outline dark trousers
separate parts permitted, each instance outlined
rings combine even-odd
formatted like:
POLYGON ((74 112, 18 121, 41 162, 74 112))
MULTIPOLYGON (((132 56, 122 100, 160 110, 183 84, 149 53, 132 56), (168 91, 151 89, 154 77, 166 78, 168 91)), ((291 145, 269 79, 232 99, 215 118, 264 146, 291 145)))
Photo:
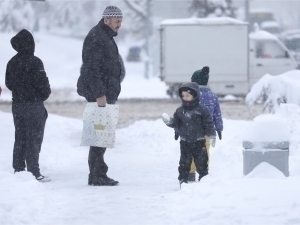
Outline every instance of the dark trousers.
POLYGON ((97 147, 93 147, 91 146, 89 151, 88 164, 89 164, 90 176, 95 177, 106 177, 106 174, 108 170, 108 167, 104 160, 104 156, 106 149, 107 148, 97 147))
POLYGON ((33 174, 36 177, 40 176, 39 160, 39 156, 43 139, 46 120, 48 116, 47 112, 42 102, 38 103, 12 103, 12 110, 15 128, 15 140, 13 152, 13 167, 16 172, 25 170, 26 165, 27 166, 27 170, 33 174))
POLYGON ((179 171, 179 175, 178 179, 181 180, 182 178, 185 182, 186 181, 188 180, 188 176, 191 166, 192 161, 193 157, 196 167, 198 173, 200 177, 204 176, 208 174, 208 156, 205 144, 205 140, 200 140, 202 141, 192 142, 180 141, 180 147, 181 153, 178 170, 179 171))
MULTIPOLYGON (((107 165, 104 160, 104 156, 106 149, 107 148, 99 147, 95 147, 91 146, 89 152, 88 161, 90 173, 89 175, 93 177, 107 177, 108 166, 107 165)), ((108 100, 107 98, 107 104, 115 104, 116 100, 108 100)), ((95 102, 95 100, 91 99, 87 99, 88 102, 95 102)))

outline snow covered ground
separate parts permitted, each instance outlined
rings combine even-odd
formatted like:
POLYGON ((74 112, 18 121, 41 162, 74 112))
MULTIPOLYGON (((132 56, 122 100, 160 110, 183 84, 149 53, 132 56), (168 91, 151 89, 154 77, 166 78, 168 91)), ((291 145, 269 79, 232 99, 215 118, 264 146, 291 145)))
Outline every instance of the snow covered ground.
MULTIPOLYGON (((173 131, 160 120, 154 121, 139 121, 129 127, 117 130, 116 145, 114 149, 107 149, 106 161, 109 166, 108 175, 120 181, 120 185, 116 187, 92 187, 87 185, 88 166, 87 162, 88 148, 80 146, 80 141, 82 124, 80 120, 66 118, 50 114, 47 122, 40 160, 42 174, 51 176, 52 181, 48 183, 38 183, 30 173, 24 172, 14 174, 11 166, 14 135, 12 115, 0 112, 1 125, 0 130, 1 141, 0 162, 0 224, 111 224, 115 225, 126 224, 254 224, 274 225, 291 224, 300 224, 300 167, 299 136, 300 126, 294 127, 290 160, 290 177, 286 178, 281 172, 274 167, 266 163, 262 163, 246 176, 243 175, 242 139, 253 122, 245 121, 224 120, 224 137, 222 141, 217 141, 216 147, 211 149, 210 174, 199 182, 187 184, 180 191, 177 179, 177 171, 179 156, 179 142, 173 139, 173 131)), ((295 122, 300 123, 299 117, 295 122)))
MULTIPOLYGON (((216 147, 211 149, 210 168, 209 174, 199 182, 187 184, 180 191, 178 181, 179 142, 174 140, 174 132, 161 121, 139 121, 128 127, 117 130, 115 148, 107 150, 105 157, 109 168, 108 175, 121 183, 116 187, 92 187, 87 185, 88 171, 88 147, 80 147, 82 121, 58 116, 50 114, 47 121, 44 140, 40 157, 40 165, 42 174, 51 176, 52 181, 48 183, 39 183, 27 172, 13 174, 12 163, 12 152, 14 141, 14 129, 12 115, 0 111, 0 140, 1 145, 0 156, 0 224, 60 224, 64 225, 87 224, 135 225, 148 224, 171 225, 178 224, 212 224, 267 225, 300 224, 300 107, 288 104, 279 116, 287 118, 290 131, 290 176, 286 177, 274 167, 266 163, 262 163, 246 176, 243 175, 243 152, 242 141, 254 122, 224 119, 223 139, 217 142, 216 147)), ((82 41, 78 40, 49 37, 43 35, 37 47, 37 55, 44 60, 52 88, 72 88, 77 83, 82 41), (53 45, 57 44, 59 49, 65 49, 67 56, 55 51, 53 45)), ((142 72, 142 64, 126 64, 127 76, 123 84, 122 98, 138 96, 165 98, 165 85, 156 78, 145 81, 142 72)), ((0 85, 4 87, 4 74, 6 63, 14 53, 9 44, 10 35, 1 35, 0 50, 6 53, 0 55, 0 85)), ((127 46, 120 46, 122 54, 126 55, 127 46)), ((5 88, 2 98, 9 98, 9 93, 5 88)), ((78 98, 74 93, 74 99, 78 98)))

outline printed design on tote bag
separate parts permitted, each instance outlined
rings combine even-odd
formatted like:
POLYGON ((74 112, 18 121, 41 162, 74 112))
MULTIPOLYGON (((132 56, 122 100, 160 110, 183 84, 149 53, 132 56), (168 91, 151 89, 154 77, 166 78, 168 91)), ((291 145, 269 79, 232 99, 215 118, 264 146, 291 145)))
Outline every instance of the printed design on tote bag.
POLYGON ((100 147, 113 148, 115 141, 115 133, 116 127, 118 120, 118 113, 119 109, 118 105, 111 105, 107 104, 106 107, 98 107, 96 103, 87 103, 83 115, 83 130, 82 135, 81 146, 91 146, 100 147))

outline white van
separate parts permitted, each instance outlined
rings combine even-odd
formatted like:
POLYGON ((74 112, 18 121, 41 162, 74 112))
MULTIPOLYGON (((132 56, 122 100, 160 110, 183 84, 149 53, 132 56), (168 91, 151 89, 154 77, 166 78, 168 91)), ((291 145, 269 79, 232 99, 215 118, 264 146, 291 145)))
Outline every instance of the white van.
POLYGON ((265 31, 260 30, 250 34, 248 32, 248 24, 242 21, 226 17, 220 18, 204 18, 170 19, 161 22, 160 75, 169 87, 168 94, 171 96, 176 96, 179 88, 183 83, 190 82, 191 76, 195 70, 199 70, 204 66, 210 66, 210 76, 209 85, 213 91, 219 95, 225 95, 230 94, 244 96, 248 93, 252 85, 262 76, 267 73, 273 75, 277 75, 287 71, 296 69, 297 65, 293 57, 285 46, 273 35, 265 31))

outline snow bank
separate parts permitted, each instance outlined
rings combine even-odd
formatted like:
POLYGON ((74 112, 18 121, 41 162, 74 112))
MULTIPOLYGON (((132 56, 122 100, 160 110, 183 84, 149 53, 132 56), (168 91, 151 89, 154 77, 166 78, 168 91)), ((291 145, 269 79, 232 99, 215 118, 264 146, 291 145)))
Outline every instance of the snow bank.
POLYGON ((245 100, 247 105, 251 108, 255 102, 264 101, 264 110, 271 113, 274 113, 282 102, 291 103, 295 104, 300 105, 300 91, 299 93, 300 85, 300 70, 293 70, 278 76, 274 76, 267 74, 258 80, 252 87, 250 91, 246 96, 245 100))
POLYGON ((288 125, 288 123, 286 119, 276 115, 272 115, 268 114, 270 115, 260 115, 254 118, 252 125, 246 133, 245 136, 244 140, 246 141, 250 141, 251 143, 272 142, 278 142, 289 141, 289 137, 290 131, 288 125))

